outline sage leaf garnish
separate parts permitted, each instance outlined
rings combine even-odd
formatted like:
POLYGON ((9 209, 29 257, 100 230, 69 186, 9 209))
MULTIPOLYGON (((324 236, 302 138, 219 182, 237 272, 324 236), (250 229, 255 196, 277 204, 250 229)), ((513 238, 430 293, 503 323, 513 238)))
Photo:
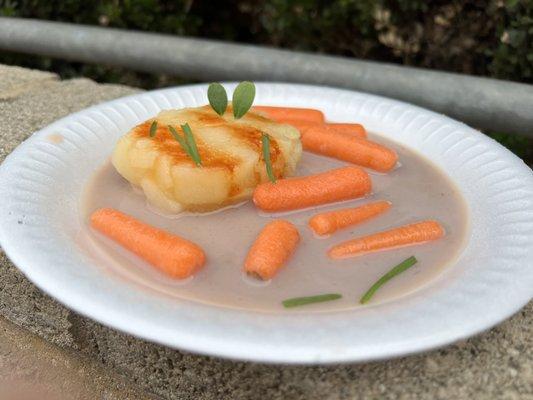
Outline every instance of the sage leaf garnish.
POLYGON ((234 118, 238 119, 245 115, 251 107, 253 103, 255 96, 255 86, 252 82, 244 81, 239 84, 234 91, 233 94, 232 102, 234 118))
POLYGON ((210 104, 214 111, 218 114, 222 116, 225 112, 227 108, 228 103, 228 99, 226 91, 224 87, 219 83, 211 83, 208 88, 207 96, 210 104))

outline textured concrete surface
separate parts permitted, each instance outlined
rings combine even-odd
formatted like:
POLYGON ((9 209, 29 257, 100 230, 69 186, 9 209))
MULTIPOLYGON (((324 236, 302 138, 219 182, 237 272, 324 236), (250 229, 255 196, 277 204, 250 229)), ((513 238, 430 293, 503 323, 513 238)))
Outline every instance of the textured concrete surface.
POLYGON ((14 98, 23 93, 42 84, 54 81, 57 81, 58 77, 55 74, 47 72, 31 70, 19 67, 9 67, 8 72, 4 67, 1 71, 6 72, 1 74, 2 79, 0 81, 0 100, 8 100, 14 98))
MULTIPOLYGON (((120 374, 127 380, 145 390, 167 399, 444 399, 533 399, 533 302, 512 318, 492 330, 469 340, 429 353, 389 361, 364 364, 320 367, 275 366, 236 362, 189 354, 152 344, 115 331, 73 313, 41 292, 25 279, 4 255, 0 252, 0 315, 54 344, 70 354, 81 354, 93 362, 98 362, 111 374, 120 374)), ((13 68, 0 66, 0 82, 13 82, 0 90, 0 161, 32 132, 69 113, 101 101, 133 93, 135 89, 109 85, 99 85, 84 79, 60 82, 45 74, 30 71, 31 77, 16 69, 26 89, 12 75, 13 68), (10 92, 10 87, 19 87, 17 95, 3 99, 1 92, 10 92)))
POLYGON ((0 317, 0 399, 13 399, 28 398, 54 400, 85 400, 104 399, 108 400, 145 399, 155 399, 144 393, 125 379, 106 369, 98 362, 92 361, 76 352, 63 350, 0 317))

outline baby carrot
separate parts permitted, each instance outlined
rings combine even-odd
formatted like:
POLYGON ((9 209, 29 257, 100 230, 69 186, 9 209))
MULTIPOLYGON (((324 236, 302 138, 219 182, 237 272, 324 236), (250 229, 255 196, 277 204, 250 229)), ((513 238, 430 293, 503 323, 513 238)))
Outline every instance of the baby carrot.
POLYGON ((363 125, 355 123, 326 123, 327 130, 332 130, 336 132, 355 136, 365 138, 367 134, 366 130, 363 125))
POLYGON ((293 119, 279 119, 281 120, 277 120, 277 122, 288 124, 293 126, 299 130, 301 135, 303 135, 307 129, 312 128, 310 127, 322 126, 323 124, 324 123, 311 122, 303 120, 293 119))
POLYGON ((370 193, 371 189, 371 181, 369 176, 363 169, 353 166, 348 166, 309 176, 284 179, 280 179, 275 183, 268 182, 258 185, 254 191, 253 200, 256 206, 262 210, 271 212, 280 211, 285 211, 309 207, 334 202, 362 197, 370 193))
POLYGON ((264 114, 275 121, 279 121, 283 119, 288 119, 301 120, 305 121, 323 123, 325 120, 324 114, 320 110, 306 108, 286 107, 262 106, 254 106, 252 111, 257 111, 264 114))
POLYGON ((299 241, 299 232, 293 224, 284 220, 274 220, 265 226, 253 244, 247 256, 244 268, 247 273, 255 275, 264 280, 270 279, 279 271, 295 249, 299 241))
POLYGON ((333 233, 338 230, 349 226, 357 224, 377 216, 386 211, 391 207, 391 203, 387 201, 379 201, 367 204, 359 207, 349 208, 321 213, 314 216, 309 220, 309 225, 314 232, 319 235, 324 235, 333 233))
POLYGON ((399 227, 389 230, 372 234, 344 242, 333 247, 329 250, 328 255, 334 259, 353 257, 371 252, 413 245, 435 240, 441 238, 445 233, 445 229, 436 221, 430 220, 420 222, 399 227))
POLYGON ((285 119, 277 121, 279 122, 291 125, 295 127, 300 131, 301 135, 304 135, 308 129, 313 128, 323 130, 326 135, 330 132, 335 132, 349 136, 353 136, 363 138, 367 136, 366 130, 362 125, 353 123, 318 123, 300 120, 288 119, 285 119))
POLYGON ((183 279, 192 275, 205 264, 205 256, 203 250, 197 245, 187 240, 159 229, 155 228, 119 211, 109 208, 103 208, 94 212, 91 216, 91 226, 160 270, 173 278, 183 279))
POLYGON ((346 161, 382 172, 390 171, 396 164, 398 157, 395 151, 379 144, 362 138, 351 136, 333 131, 325 133, 324 130, 316 128, 308 128, 302 135, 302 144, 304 149, 312 152, 346 161))

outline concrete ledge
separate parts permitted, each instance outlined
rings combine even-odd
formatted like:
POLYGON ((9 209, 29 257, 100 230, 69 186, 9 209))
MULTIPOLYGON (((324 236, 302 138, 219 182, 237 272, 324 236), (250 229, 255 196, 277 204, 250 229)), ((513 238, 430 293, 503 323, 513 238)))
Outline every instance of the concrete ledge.
POLYGON ((10 99, 14 99, 26 91, 30 90, 36 86, 59 80, 56 74, 43 71, 29 70, 24 68, 13 66, 0 65, 0 101, 5 101, 10 99))
MULTIPOLYGON (((533 398, 533 302, 505 323, 484 334, 441 350, 391 361, 354 365, 319 367, 275 366, 236 362, 189 354, 146 342, 110 329, 73 313, 37 289, 11 264, 4 253, 0 251, 0 315, 55 345, 33 346, 36 357, 47 359, 47 351, 58 352, 56 357, 79 357, 92 365, 101 365, 96 369, 112 376, 120 375, 128 382, 134 383, 144 390, 168 399, 371 399, 488 399, 520 399, 533 398)), ((101 85, 85 79, 58 81, 54 75, 0 65, 0 162, 22 141, 34 131, 65 115, 102 101, 134 93, 137 89, 113 85, 101 85)), ((11 365, 11 353, 34 343, 31 335, 0 319, 0 374, 2 365, 11 365)), ((102 390, 111 388, 109 381, 102 381, 102 390)))
POLYGON ((32 396, 39 394, 39 398, 70 400, 82 400, 105 399, 109 400, 142 399, 154 399, 123 378, 107 370, 100 364, 72 351, 63 350, 45 341, 0 317, 0 398, 37 398, 32 396))

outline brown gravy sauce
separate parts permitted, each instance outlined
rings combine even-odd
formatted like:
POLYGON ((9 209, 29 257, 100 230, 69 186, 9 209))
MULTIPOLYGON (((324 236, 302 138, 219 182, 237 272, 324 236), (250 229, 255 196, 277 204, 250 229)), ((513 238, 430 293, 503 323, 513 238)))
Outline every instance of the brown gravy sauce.
MULTIPOLYGON (((292 258, 272 281, 262 282, 246 276, 242 272, 242 266, 249 247, 263 226, 276 215, 261 213, 249 202, 204 215, 187 213, 171 218, 155 212, 147 206, 143 195, 135 192, 127 182, 107 163, 97 171, 87 186, 86 195, 81 204, 84 217, 83 228, 78 237, 78 243, 101 267, 104 271, 169 296, 220 306, 269 312, 306 312, 340 310, 360 307, 357 300, 378 278, 407 257, 415 255, 419 261, 415 266, 390 281, 375 294, 372 304, 390 301, 416 290, 438 277, 445 268, 451 267, 462 251, 469 234, 469 219, 467 207, 461 194, 445 174, 424 157, 396 143, 374 135, 372 139, 394 148, 400 156, 401 166, 387 175, 371 172, 374 191, 368 198, 283 214, 283 218, 295 223, 301 233, 301 242, 292 258), (182 281, 169 279, 136 257, 90 229, 87 222, 89 214, 99 207, 113 207, 153 225, 182 236, 201 245, 207 253, 208 261, 203 270, 192 278, 182 281), (429 218, 440 220, 448 234, 441 240, 427 244, 371 254, 333 262, 326 255, 327 248, 354 237, 429 218), (317 212, 358 205, 380 199, 392 201, 393 206, 388 212, 370 221, 338 232, 328 238, 317 238, 307 226, 308 219, 317 212), (319 294, 338 291, 344 297, 340 300, 285 311, 280 302, 287 298, 319 294)), ((304 175, 326 171, 346 164, 339 161, 304 152, 297 174, 304 175)))

